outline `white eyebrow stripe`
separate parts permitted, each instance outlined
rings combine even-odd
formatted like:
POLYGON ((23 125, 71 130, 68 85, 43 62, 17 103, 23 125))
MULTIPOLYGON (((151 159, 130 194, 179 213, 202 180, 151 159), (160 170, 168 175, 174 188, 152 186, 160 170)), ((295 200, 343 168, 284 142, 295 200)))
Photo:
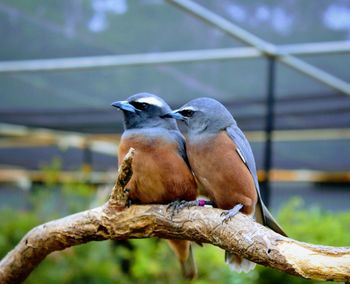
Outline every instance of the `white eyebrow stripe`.
POLYGON ((197 109, 191 106, 186 106, 188 107, 184 107, 176 110, 173 112, 180 112, 184 110, 188 110, 197 111, 197 109))
POLYGON ((149 105, 154 105, 159 107, 163 107, 164 106, 162 101, 161 101, 154 97, 145 97, 135 100, 135 102, 144 103, 151 104, 149 105))

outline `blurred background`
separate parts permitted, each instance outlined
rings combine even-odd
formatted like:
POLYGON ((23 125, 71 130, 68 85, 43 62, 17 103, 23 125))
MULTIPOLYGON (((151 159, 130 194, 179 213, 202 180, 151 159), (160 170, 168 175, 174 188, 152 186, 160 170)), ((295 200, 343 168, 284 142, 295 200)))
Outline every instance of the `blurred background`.
MULTIPOLYGON (((102 204, 114 181, 117 162, 117 147, 122 128, 122 116, 109 105, 114 101, 124 99, 133 94, 144 91, 161 95, 174 109, 196 97, 207 96, 216 98, 227 106, 250 141, 255 155, 264 200, 290 236, 302 241, 339 246, 350 246, 350 2, 346 0, 221 1, 153 0, 110 0, 38 1, 0 0, 0 180, 0 257, 5 256, 31 227, 41 223, 102 204)), ((164 241, 153 239, 113 243, 109 242, 91 243, 52 254, 28 277, 27 283, 182 283, 179 265, 164 241)), ((209 245, 194 248, 200 276, 194 283, 280 283, 303 283, 307 281, 260 266, 248 274, 233 273, 226 267, 222 250, 209 245)))

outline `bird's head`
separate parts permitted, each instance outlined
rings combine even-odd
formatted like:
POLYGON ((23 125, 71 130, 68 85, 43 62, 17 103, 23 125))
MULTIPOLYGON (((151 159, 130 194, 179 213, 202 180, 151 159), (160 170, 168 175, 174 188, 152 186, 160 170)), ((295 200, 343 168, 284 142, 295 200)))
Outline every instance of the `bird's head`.
POLYGON ((230 113, 221 103, 214 99, 210 98, 202 97, 204 98, 198 98, 190 101, 178 109, 168 113, 164 116, 173 118, 179 120, 184 121, 188 128, 189 134, 204 133, 204 132, 211 133, 215 133, 220 131, 235 123, 235 121, 230 113))
POLYGON ((162 127, 169 129, 177 129, 176 123, 174 119, 169 117, 164 117, 165 114, 171 111, 171 109, 167 103, 161 98, 155 95, 147 93, 139 93, 129 97, 124 101, 117 101, 111 104, 115 107, 123 111, 124 117, 124 125, 125 129, 142 128, 162 127))

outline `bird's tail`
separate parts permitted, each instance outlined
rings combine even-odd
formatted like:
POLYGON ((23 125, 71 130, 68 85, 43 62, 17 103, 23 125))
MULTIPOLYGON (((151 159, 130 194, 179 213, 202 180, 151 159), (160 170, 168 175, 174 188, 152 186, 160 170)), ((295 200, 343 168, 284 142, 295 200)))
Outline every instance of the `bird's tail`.
POLYGON ((227 251, 225 251, 225 261, 233 271, 238 272, 248 272, 254 269, 256 265, 255 263, 250 261, 235 254, 233 254, 227 251))
POLYGON ((183 277, 190 280, 196 278, 197 274, 197 268, 192 250, 192 247, 190 242, 189 241, 179 240, 168 240, 168 242, 170 246, 173 250, 177 256, 179 260, 181 266, 183 277))
POLYGON ((197 274, 197 269, 192 250, 192 247, 190 243, 189 250, 189 254, 187 258, 184 262, 181 262, 181 267, 183 275, 186 279, 192 279, 196 278, 197 274))

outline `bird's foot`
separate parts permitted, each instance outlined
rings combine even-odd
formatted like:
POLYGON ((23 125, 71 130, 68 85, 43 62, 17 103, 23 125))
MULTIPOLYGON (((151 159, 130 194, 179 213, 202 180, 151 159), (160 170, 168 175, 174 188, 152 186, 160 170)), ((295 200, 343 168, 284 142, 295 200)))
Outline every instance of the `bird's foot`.
POLYGON ((229 210, 222 212, 221 215, 223 218, 223 219, 222 223, 226 223, 227 222, 239 212, 243 207, 243 205, 239 203, 240 204, 237 204, 232 208, 229 210))
POLYGON ((173 218, 176 213, 185 208, 189 208, 195 206, 199 206, 212 205, 214 204, 210 201, 209 201, 201 199, 197 200, 190 201, 182 200, 178 200, 171 202, 166 209, 171 211, 171 218, 173 218))

